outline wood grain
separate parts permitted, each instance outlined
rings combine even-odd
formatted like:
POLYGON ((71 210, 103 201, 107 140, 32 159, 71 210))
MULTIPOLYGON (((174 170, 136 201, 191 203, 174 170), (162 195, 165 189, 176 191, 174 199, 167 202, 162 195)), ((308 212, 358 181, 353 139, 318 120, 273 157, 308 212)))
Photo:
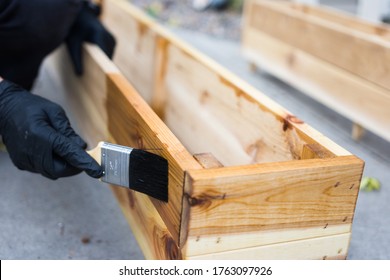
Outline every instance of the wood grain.
POLYGON ((228 167, 198 171, 188 171, 187 183, 191 186, 191 193, 184 193, 190 208, 189 215, 188 236, 194 237, 198 236, 261 231, 319 227, 350 224, 352 223, 363 166, 363 162, 353 156, 339 158, 272 163, 246 166, 228 167))
POLYGON ((390 112, 388 109, 390 105, 390 96, 386 90, 336 66, 319 59, 301 50, 283 42, 278 38, 274 37, 254 28, 247 26, 244 33, 243 40, 243 47, 244 55, 251 61, 259 65, 266 71, 278 77, 313 98, 353 121, 362 125, 367 129, 390 141, 390 112))
POLYGON ((76 113, 91 142, 104 140, 151 151, 167 158, 169 165, 169 203, 165 204, 139 193, 116 187, 112 189, 147 259, 226 258, 262 258, 266 255, 278 258, 305 258, 342 257, 346 255, 363 162, 318 132, 257 90, 230 72, 177 38, 123 0, 104 1, 103 20, 117 32, 119 45, 116 55, 126 74, 126 78, 95 46, 85 46, 86 74, 78 78, 71 74, 69 62, 56 64, 66 76, 58 86, 62 90, 71 83, 76 113), (205 160, 205 156, 192 157, 195 150, 203 154, 211 153, 219 160, 205 160), (129 29, 139 32, 123 40, 129 29), (148 104, 152 104, 164 121, 159 118, 148 104), (147 62, 145 68, 140 67, 143 55, 147 62))
POLYGON ((218 159, 217 159, 210 153, 203 153, 201 154, 195 154, 194 157, 200 164, 203 168, 214 168, 223 167, 223 166, 218 159))
POLYGON ((289 140, 287 136, 294 136, 287 134, 280 117, 263 108, 261 102, 249 97, 246 93, 241 91, 222 77, 219 73, 214 71, 190 55, 173 45, 168 45, 168 60, 165 78, 165 83, 167 98, 165 112, 165 121, 169 127, 191 153, 210 152, 226 166, 251 164, 262 162, 292 160, 300 154, 300 148, 303 144, 299 142, 299 138, 289 140))
POLYGON ((250 21, 252 26, 263 31, 265 33, 278 38, 284 42, 294 47, 301 49, 310 54, 322 59, 356 75, 375 83, 385 88, 390 89, 390 82, 388 78, 390 71, 390 43, 378 36, 367 36, 367 34, 356 29, 352 29, 342 24, 332 21, 327 21, 322 18, 312 16, 308 14, 292 9, 282 1, 276 1, 258 0, 252 2, 251 14, 250 21))
POLYGON ((115 195, 123 212, 131 227, 133 233, 146 259, 173 260, 182 258, 182 253, 163 220, 161 218, 155 207, 149 198, 136 192, 123 188, 112 186, 111 189, 115 195))
MULTIPOLYGON (((187 240, 183 243, 185 255, 189 258, 214 258, 210 255, 213 251, 218 258, 233 257, 239 257, 236 251, 244 248, 242 257, 260 258, 263 253, 274 255, 263 248, 284 247, 288 251, 291 243, 296 242, 304 249, 306 242, 310 243, 312 238, 335 236, 342 234, 350 237, 351 230, 363 167, 363 162, 354 157, 346 157, 323 160, 308 160, 291 163, 274 163, 238 168, 208 169, 201 173, 190 171, 187 181, 194 193, 185 195, 189 209, 187 240)), ((346 240, 341 255, 346 256, 349 244, 346 240)), ((293 255, 299 259, 300 254, 310 254, 314 252, 300 252, 293 255)), ((318 252, 322 253, 327 250, 335 250, 333 246, 318 252)), ((285 258, 280 255, 274 258, 285 258)))
POLYGON ((335 9, 324 5, 319 6, 307 5, 300 3, 295 2, 285 3, 288 5, 294 10, 296 10, 310 16, 316 17, 328 22, 331 22, 366 34, 379 37, 379 39, 388 40, 390 39, 390 28, 384 24, 375 24, 355 16, 349 13, 343 11, 339 9, 335 9))
MULTIPOLYGON (((319 227, 293 229, 275 230, 267 230, 252 232, 229 234, 208 235, 190 236, 187 241, 186 245, 183 249, 187 258, 205 256, 213 254, 225 253, 230 254, 232 251, 244 249, 249 250, 265 246, 279 244, 278 246, 288 246, 288 242, 293 242, 301 240, 309 240, 314 238, 332 236, 343 234, 350 234, 351 230, 351 224, 346 224, 344 225, 330 225, 319 227)), ((348 246, 344 246, 342 253, 345 255, 348 251, 348 246)))
POLYGON ((107 81, 107 107, 109 131, 116 143, 123 145, 151 151, 167 159, 169 163, 169 203, 162 202, 155 199, 151 199, 154 205, 161 216, 176 243, 178 244, 181 221, 180 222, 182 208, 183 184, 186 170, 195 169, 200 169, 201 167, 188 151, 186 150, 172 133, 138 94, 122 75, 113 74, 108 76, 107 81))
POLYGON ((113 61, 117 65, 121 72, 136 89, 146 101, 149 105, 152 101, 154 90, 155 58, 156 47, 155 43, 156 35, 154 31, 148 28, 148 24, 154 21, 139 11, 137 14, 142 20, 129 16, 128 9, 134 14, 135 12, 130 5, 123 5, 124 3, 109 1, 103 3, 104 12, 102 20, 107 27, 117 39, 117 44, 114 55, 113 61))
POLYGON ((309 239, 298 240, 293 242, 281 243, 230 251, 190 257, 187 259, 195 260, 199 259, 206 260, 212 260, 245 259, 250 260, 254 259, 261 260, 304 260, 309 259, 316 260, 335 260, 346 259, 347 257, 346 253, 348 249, 350 240, 350 234, 340 234, 338 235, 328 236, 324 237, 309 239))
MULTIPOLYGON (((128 54, 129 49, 134 51, 141 42, 147 41, 142 49, 154 50, 153 54, 147 51, 149 57, 154 57, 154 63, 139 70, 149 72, 148 77, 143 83, 154 84, 154 94, 135 85, 142 95, 191 153, 212 153, 224 164, 245 164, 253 162, 274 161, 301 157, 303 145, 316 143, 319 138, 323 147, 337 155, 345 155, 349 153, 293 116, 290 112, 226 69, 188 44, 179 39, 126 1, 122 0, 105 1, 105 12, 103 20, 110 28, 114 29, 126 48, 118 48, 114 60, 120 69, 130 68, 138 70, 137 65, 141 65, 128 54), (142 37, 129 35, 125 28, 142 25, 142 37), (254 120, 250 120, 251 116, 258 116, 258 126, 254 120), (203 137, 209 137, 203 141, 195 141, 203 137), (212 143, 222 143, 222 148, 212 143), (229 158, 225 161, 219 154, 229 158), (229 155, 226 150, 236 154, 229 155), (246 136, 248 131, 252 132, 246 136)), ((124 70, 124 76, 132 82, 137 79, 135 75, 124 70)))
POLYGON ((86 70, 82 77, 75 76, 73 66, 65 46, 61 47, 52 54, 50 59, 47 64, 50 69, 51 78, 58 88, 66 97, 66 108, 77 121, 77 125, 79 129, 79 133, 87 142, 90 147, 95 147, 100 141, 105 140, 109 136, 107 123, 108 119, 106 111, 106 73, 118 73, 119 71, 102 52, 97 46, 87 44, 83 50, 83 63, 86 70))
MULTIPOLYGON (((184 259, 188 251, 194 254, 206 254, 202 249, 193 253, 193 240, 199 237, 207 239, 217 236, 240 236, 232 246, 221 250, 236 250, 250 246, 244 241, 246 236, 257 236, 272 231, 280 232, 279 237, 264 242, 280 242, 295 240, 300 236, 292 232, 306 231, 300 237, 309 239, 328 232, 324 228, 340 228, 333 232, 349 234, 357 195, 357 187, 362 171, 362 162, 340 147, 236 76, 179 39, 145 16, 124 0, 112 0, 108 4, 115 14, 106 13, 105 21, 113 26, 124 24, 142 26, 144 36, 148 36, 148 49, 154 49, 155 61, 151 83, 155 85, 151 99, 146 98, 175 135, 190 153, 211 153, 224 165, 232 166, 198 171, 188 169, 185 176, 179 240, 179 248, 185 248, 184 259), (263 205, 257 201, 269 201, 266 192, 274 193, 281 201, 263 205), (340 213, 335 214, 330 210, 331 206, 340 208, 340 213), (233 209, 240 215, 237 219, 231 219, 233 209), (275 179, 278 183, 276 189, 272 183, 275 179), (317 160, 293 161, 307 158, 317 160), (223 194, 232 191, 232 197, 223 194), (269 219, 274 215, 278 216, 277 220, 269 219), (265 190, 259 194, 259 186, 265 190), (335 196, 335 201, 327 201, 335 196), (340 184, 344 186, 336 191, 340 184)), ((135 40, 126 42, 132 50, 140 43, 135 40)), ((134 64, 126 55, 117 54, 124 59, 123 64, 134 64)), ((208 250, 220 250, 209 244, 208 250)), ((128 102, 120 99, 120 104, 128 102)))

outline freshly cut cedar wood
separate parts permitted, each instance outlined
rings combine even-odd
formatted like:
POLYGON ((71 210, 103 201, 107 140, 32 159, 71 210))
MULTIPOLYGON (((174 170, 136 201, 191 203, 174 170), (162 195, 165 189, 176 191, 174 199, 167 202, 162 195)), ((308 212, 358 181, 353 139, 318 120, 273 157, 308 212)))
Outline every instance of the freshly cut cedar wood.
POLYGON ((247 0, 245 4, 242 34, 242 48, 244 56, 250 61, 252 69, 259 67, 300 90, 304 93, 354 122, 352 137, 357 140, 363 136, 365 128, 386 140, 390 141, 390 82, 388 78, 390 74, 390 28, 385 25, 378 25, 366 22, 353 16, 322 7, 314 7, 289 1, 247 0))
POLYGON ((58 50, 48 62, 49 72, 59 90, 72 95, 69 101, 77 103, 72 109, 80 124, 80 130, 93 147, 103 138, 109 142, 151 151, 167 159, 169 166, 168 204, 123 188, 112 188, 142 250, 147 259, 208 259, 216 257, 222 259, 268 258, 279 259, 338 259, 347 257, 358 190, 364 162, 318 132, 257 90, 233 74, 173 35, 125 0, 104 1, 102 20, 114 34, 118 43, 113 63, 106 58, 97 47, 86 45, 84 55, 87 72, 80 78, 72 76, 64 49, 58 50))

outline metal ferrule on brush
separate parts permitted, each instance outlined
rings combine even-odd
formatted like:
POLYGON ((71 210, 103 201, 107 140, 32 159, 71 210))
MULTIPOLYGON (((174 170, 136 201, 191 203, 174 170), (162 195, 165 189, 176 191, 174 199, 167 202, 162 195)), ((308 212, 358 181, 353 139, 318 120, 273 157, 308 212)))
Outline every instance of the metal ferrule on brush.
POLYGON ((101 180, 108 183, 120 186, 125 186, 129 187, 129 175, 130 155, 133 149, 132 148, 124 147, 117 145, 108 143, 104 143, 101 148, 101 165, 104 171, 104 174, 101 180))

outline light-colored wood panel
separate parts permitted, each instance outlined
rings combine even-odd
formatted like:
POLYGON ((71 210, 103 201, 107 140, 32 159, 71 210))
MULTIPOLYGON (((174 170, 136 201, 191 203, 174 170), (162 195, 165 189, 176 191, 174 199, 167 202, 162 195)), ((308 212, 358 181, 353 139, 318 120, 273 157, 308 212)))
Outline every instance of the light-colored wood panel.
POLYGON ((158 36, 156 40, 155 67, 154 73, 155 77, 154 84, 154 90, 151 102, 151 106, 156 113, 161 119, 165 120, 165 112, 166 108, 167 96, 166 88, 164 85, 164 81, 166 73, 167 63, 169 59, 167 50, 168 42, 164 37, 158 36))
POLYGON ((350 234, 340 234, 331 236, 309 239, 300 240, 296 241, 276 244, 244 249, 239 250, 235 250, 219 253, 190 257, 187 259, 195 260, 199 259, 206 260, 243 259, 252 260, 250 259, 267 260, 307 260, 305 259, 320 260, 346 259, 350 240, 350 234))
POLYGON ((390 89, 390 81, 388 78, 390 74, 390 42, 377 37, 372 36, 333 22, 323 20, 292 9, 282 1, 275 1, 260 0, 256 1, 252 1, 253 5, 250 10, 250 18, 251 26, 258 29, 267 34, 278 38, 294 47, 299 48, 308 53, 324 60, 363 78, 373 82, 385 88, 390 89))
POLYGON ((364 127, 363 127, 359 124, 354 123, 353 125, 352 132, 352 136, 354 140, 360 140, 363 136, 365 134, 365 130, 364 127))
POLYGON ((146 195, 118 187, 111 187, 147 259, 181 259, 181 252, 179 248, 179 233, 184 174, 184 170, 201 168, 197 161, 184 148, 145 102, 119 72, 112 62, 96 46, 88 45, 84 47, 84 65, 87 70, 82 77, 76 77, 72 71, 65 48, 61 49, 52 56, 50 66, 53 74, 52 79, 58 88, 67 96, 70 103, 69 113, 76 116, 77 122, 83 137, 88 139, 91 146, 99 141, 107 141, 139 148, 148 149, 167 158, 169 162, 169 203, 167 204, 151 199, 146 195))
POLYGON ((387 25, 383 24, 374 24, 368 21, 362 19, 351 14, 338 9, 337 10, 328 6, 323 5, 319 7, 314 6, 310 5, 306 5, 295 2, 296 3, 289 3, 290 7, 293 9, 308 15, 318 18, 350 28, 353 30, 366 33, 368 35, 377 36, 385 40, 390 40, 390 29, 387 25))
POLYGON ((226 166, 248 164, 261 162, 280 161, 290 160, 299 158, 303 143, 294 133, 286 134, 287 128, 281 118, 268 110, 264 110, 261 101, 249 97, 225 80, 218 73, 213 71, 186 53, 174 46, 170 45, 168 55, 169 59, 165 79, 167 97, 165 113, 165 121, 170 128, 181 141, 192 153, 211 152, 226 166))
MULTIPOLYGON (((74 91, 80 93, 75 100, 78 105, 75 109, 79 111, 80 121, 93 128, 90 132, 92 139, 107 140, 121 144, 150 150, 169 159, 169 204, 151 199, 145 195, 116 187, 112 188, 147 259, 178 259, 187 257, 181 253, 188 237, 192 240, 198 236, 207 236, 205 240, 215 234, 247 234, 252 238, 259 230, 304 229, 311 225, 327 227, 333 227, 337 222, 324 225, 320 222, 338 220, 339 216, 353 207, 349 204, 350 194, 343 200, 347 205, 337 214, 331 215, 325 210, 325 219, 313 214, 313 221, 301 212, 297 211, 290 216, 282 217, 286 208, 277 202, 304 203, 290 199, 296 189, 302 195, 303 202, 309 202, 305 209, 316 208, 313 201, 321 196, 321 190, 327 190, 324 196, 328 195, 336 201, 319 201, 319 205, 337 206, 341 201, 335 188, 341 188, 340 193, 351 180, 353 172, 358 173, 357 163, 351 159, 349 169, 345 168, 346 163, 341 163, 337 173, 331 167, 334 162, 340 163, 334 151, 345 153, 342 149, 314 131, 307 125, 300 122, 278 105, 265 98, 254 97, 258 93, 246 84, 241 85, 233 76, 222 74, 222 79, 213 81, 218 89, 228 89, 226 95, 244 98, 237 103, 249 102, 242 108, 251 110, 250 106, 256 107, 253 113, 260 111, 273 116, 287 139, 296 139, 297 143, 301 141, 310 145, 318 143, 320 151, 333 151, 323 160, 289 161, 269 164, 222 167, 206 170, 200 165, 152 110, 137 92, 97 47, 87 46, 85 58, 88 71, 80 78, 70 78, 74 91), (259 221, 255 212, 263 207, 249 197, 260 198, 265 197, 264 193, 257 194, 260 179, 260 189, 271 192, 272 199, 265 200, 276 204, 265 211, 268 217, 266 226, 251 224, 259 221), (225 219, 221 213, 229 205, 239 205, 237 215, 242 217, 237 224, 227 223, 221 231, 210 229, 210 223, 231 221, 231 218, 225 219), (212 209, 207 207, 209 194, 222 193, 221 197, 229 203, 220 206, 211 201, 212 209), (272 224, 272 210, 282 214, 281 226, 272 224), (332 180, 322 175, 314 176, 314 170, 319 169, 319 165, 324 165, 324 173, 336 176, 332 180), (346 178, 326 189, 327 184, 339 178, 338 172, 345 174, 346 178), (270 183, 275 181, 281 184, 279 190, 286 189, 278 195, 270 183), (204 215, 206 207, 210 211, 203 222, 205 226, 200 226, 199 218, 204 215), (305 191, 311 183, 315 189, 312 194, 315 198, 309 198, 310 194, 305 191), (240 211, 248 203, 253 205, 246 214, 240 211), (92 134, 99 127, 105 127, 103 134, 92 134), (305 179, 301 185, 297 183, 298 173, 305 179), (304 171, 299 173, 300 169, 307 169, 308 177, 304 171), (321 143, 316 142, 317 135, 321 143), (285 166, 290 170, 285 173, 285 166), (236 230, 241 226, 244 230, 236 230), (228 192, 224 197, 223 191, 228 192), (266 107, 271 103, 271 108, 266 107), (286 182, 287 186, 282 186, 286 182)), ((196 58, 178 47, 180 65, 197 65, 196 58)), ((216 77, 217 66, 204 65, 198 69, 206 69, 216 77)), ((237 109, 235 103, 237 99, 227 97, 227 108, 237 109)), ((292 236, 282 234, 276 239, 263 239, 263 242, 276 242, 292 236)), ((343 227, 351 224, 352 214, 339 223, 343 227)), ((236 249, 250 246, 243 241, 236 243, 236 249)), ((60 64, 66 68, 64 74, 71 75, 70 65, 60 64)), ((188 110, 195 118, 197 107, 188 110)), ((318 156, 317 149, 312 149, 313 157, 318 156)), ((210 198, 218 203, 218 195, 210 198)), ((162 81, 169 81, 167 73, 162 81)), ((219 109, 217 105, 210 113, 219 109)), ((318 234, 319 230, 308 234, 318 234)), ((288 204, 287 208, 295 209, 288 204)), ((307 250, 302 244, 302 249, 307 250)))
MULTIPOLYGON (((139 20, 130 16, 127 12, 132 7, 128 5, 118 5, 112 1, 104 1, 104 13, 102 19, 105 24, 112 33, 117 39, 117 45, 115 51, 113 60, 123 74, 132 84, 149 104, 152 102, 154 89, 155 61, 156 35, 154 31, 148 27, 148 23, 153 22, 147 17, 139 13, 137 15, 143 19, 139 20)), ((132 14, 135 11, 131 10, 132 14)))
POLYGON ((233 233, 304 228, 351 224, 353 218, 364 162, 352 156, 329 159, 308 160, 262 164, 246 166, 228 167, 188 172, 187 183, 191 188, 187 190, 185 196, 190 208, 189 214, 188 237, 192 237, 233 233))
MULTIPOLYGON (((252 249, 256 247, 265 246, 273 244, 284 243, 320 237, 332 236, 342 234, 351 234, 351 224, 331 226, 327 225, 321 227, 311 228, 304 228, 288 230, 276 230, 253 232, 249 233, 217 235, 209 235, 191 236, 188 240, 185 247, 185 255, 189 258, 204 255, 226 252, 241 249, 252 249)), ((348 250, 344 250, 344 255, 348 250)))
MULTIPOLYGON (((299 157, 301 153, 302 142, 300 137, 304 137, 304 143, 308 140, 315 142, 318 133, 301 121, 297 120, 293 115, 278 104, 232 73, 188 44, 181 40, 133 6, 128 1, 122 0, 112 0, 105 3, 105 11, 103 19, 108 26, 124 25, 122 26, 134 25, 134 21, 144 28, 144 34, 149 34, 155 38, 154 54, 155 60, 154 71, 155 75, 153 80, 155 94, 152 98, 152 106, 160 116, 164 117, 166 109, 170 106, 169 94, 166 90, 170 87, 177 88, 171 91, 178 93, 189 88, 192 84, 181 82, 174 76, 172 80, 168 77, 167 68, 173 65, 174 61, 178 58, 183 65, 178 67, 190 67, 192 60, 194 65, 198 65, 198 70, 206 69, 206 73, 211 73, 211 80, 218 76, 219 82, 215 82, 218 90, 222 88, 222 92, 219 98, 223 98, 224 92, 235 92, 237 99, 232 98, 234 102, 246 99, 250 103, 256 103, 264 112, 268 112, 278 118, 280 123, 283 123, 282 127, 293 127, 292 131, 287 131, 284 136, 289 141, 288 145, 295 157, 299 157), (121 20, 118 22, 119 15, 116 13, 120 13, 121 20), (110 11, 115 11, 113 16, 110 11)), ((344 155, 349 153, 322 135, 319 144, 336 155, 344 155)), ((117 55, 122 57, 120 63, 131 65, 137 64, 124 51, 124 49, 118 48, 117 55)), ((246 146, 253 154, 258 148, 261 142, 253 141, 246 146)), ((126 33, 120 32, 121 41, 128 40, 121 37, 129 37, 126 33)), ((186 77, 186 81, 190 80, 195 81, 200 77, 186 77)), ((125 44, 138 45, 137 41, 132 41, 125 44)), ((232 103, 227 105, 235 109, 238 105, 232 103)), ((211 152, 206 149, 197 152, 211 152)), ((189 146, 185 142, 184 144, 188 147, 192 146, 192 142, 189 146)), ((147 44, 153 44, 152 39, 147 44)), ((195 143, 194 149, 200 143, 195 143)), ((261 122, 266 124, 266 119, 261 122)), ((203 81, 198 81, 198 83, 203 83, 203 81)), ((173 119, 177 121, 177 116, 173 119)), ((275 134, 273 138, 278 138, 275 134)), ((188 135, 186 132, 181 134, 188 135)), ((278 141, 284 141, 279 138, 278 141)), ((139 37, 132 39, 137 40, 139 37)), ((192 109, 195 114, 196 110, 192 109)), ((141 95, 146 95, 141 92, 141 95)), ((166 120, 167 123, 171 122, 166 120)))
POLYGON ((107 107, 109 130, 110 134, 115 140, 119 144, 152 151, 157 154, 162 156, 168 160, 169 164, 169 202, 165 203, 151 198, 155 207, 161 216, 176 243, 178 244, 181 221, 183 186, 185 171, 191 169, 201 169, 199 163, 193 158, 161 120, 157 116, 130 84, 120 74, 108 75, 107 85, 108 85, 107 107))
POLYGON ((181 251, 153 204, 148 197, 124 188, 120 188, 116 186, 112 186, 111 189, 115 195, 124 214, 131 227, 133 233, 146 259, 173 260, 182 258, 181 251))
POLYGON ((87 44, 83 50, 83 58, 84 68, 89 70, 84 73, 82 77, 78 77, 74 73, 70 58, 67 51, 64 46, 55 51, 46 65, 50 70, 51 79, 67 98, 69 112, 80 120, 77 124, 80 130, 79 133, 88 143, 90 147, 95 147, 99 141, 105 140, 108 136, 107 117, 105 106, 106 98, 106 73, 118 73, 118 70, 102 52, 97 46, 87 44))
POLYGON ((261 66, 263 69, 302 91, 306 94, 329 107, 344 116, 361 125, 367 129, 379 135, 385 139, 390 140, 390 95, 386 90, 356 76, 333 65, 325 62, 317 58, 268 35, 248 26, 244 32, 243 41, 243 53, 250 60, 261 66))
MULTIPOLYGON (((362 162, 352 157, 349 163, 337 157, 349 153, 295 117, 280 106, 227 70, 181 41, 123 0, 105 1, 110 7, 104 13, 107 23, 126 25, 128 20, 133 28, 141 27, 143 36, 134 36, 129 49, 136 49, 138 45, 143 55, 151 51, 154 58, 151 68, 142 73, 152 73, 151 88, 138 90, 148 92, 143 95, 174 130, 187 131, 194 138, 183 141, 184 147, 156 116, 127 81, 118 74, 108 76, 108 96, 107 101, 109 132, 117 143, 142 148, 149 148, 166 157, 170 163, 170 201, 167 206, 136 192, 135 200, 119 190, 118 199, 135 232, 147 258, 181 258, 180 248, 199 236, 205 236, 205 240, 215 235, 243 234, 253 236, 260 231, 298 230, 317 227, 315 231, 307 231, 306 237, 318 235, 321 228, 349 227, 352 220, 357 191, 354 184, 349 185, 351 196, 346 189, 347 184, 360 180, 362 162), (248 114, 259 115, 259 123, 268 129, 266 123, 271 119, 276 128, 272 127, 264 135, 288 152, 287 156, 278 159, 270 154, 270 161, 289 160, 272 164, 250 165, 253 161, 242 162, 246 165, 205 170, 187 151, 196 148, 202 140, 211 143, 198 151, 205 154, 220 149, 215 147, 227 140, 228 152, 243 150, 241 141, 249 138, 239 135, 238 131, 244 134, 257 127, 246 123, 251 121, 248 114), (233 205, 239 218, 235 221, 221 213, 233 205), (264 199, 269 190, 272 197, 266 199, 263 207, 249 197, 264 199), (211 98, 198 89, 203 82, 212 93, 211 98), (320 160, 290 161, 300 158, 325 158, 320 160), (232 122, 236 126, 244 124, 245 130, 230 126, 227 122, 232 122), (210 223, 228 222, 218 229, 210 223), (201 137, 194 137, 194 129, 199 128, 201 137), (341 211, 334 213, 329 210, 333 206, 341 211), (147 225, 136 225, 143 220, 149 221, 147 225), (132 211, 128 209, 131 201, 135 202, 132 211), (264 215, 257 218, 259 208, 264 215), (272 222, 275 212, 279 220, 272 222), (336 182, 342 174, 347 176, 336 182), (298 173, 303 182, 298 183, 298 173), (220 197, 228 203, 220 203, 220 197), (246 205, 250 205, 247 211, 243 210, 246 205), (319 212, 325 208, 324 216, 319 212), (225 116, 234 112, 233 117, 225 116), (115 16, 110 16, 110 8, 115 16), (263 193, 258 194, 259 186, 263 193), (343 216, 347 212, 352 215, 343 216), (170 246, 173 253, 169 254, 170 246), (334 199, 328 201, 325 197, 334 199)), ((140 63, 135 64, 126 53, 126 48, 119 48, 121 63, 139 67, 140 63)), ((276 239, 263 239, 263 242, 280 242, 286 238, 296 238, 291 234, 281 235, 276 239)), ((250 246, 246 243, 237 242, 236 249, 250 246)), ((271 148, 278 153, 277 148, 268 145, 266 152, 271 148)), ((232 165, 237 165, 239 161, 232 161, 232 165)), ((127 36, 124 30, 120 36, 127 36)), ((307 257, 314 252, 306 252, 307 257)), ((260 147, 254 145, 253 151, 260 147)))

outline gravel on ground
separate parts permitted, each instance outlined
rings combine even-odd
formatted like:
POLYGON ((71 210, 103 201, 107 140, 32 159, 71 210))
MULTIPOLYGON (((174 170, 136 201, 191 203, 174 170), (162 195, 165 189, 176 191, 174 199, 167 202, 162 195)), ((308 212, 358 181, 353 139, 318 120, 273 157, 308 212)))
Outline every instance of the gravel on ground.
POLYGON ((238 41, 240 38, 240 33, 242 18, 242 8, 238 7, 241 5, 232 5, 228 8, 220 11, 215 10, 197 11, 192 7, 192 0, 164 0, 160 1, 150 0, 132 0, 131 2, 136 6, 145 11, 159 22, 172 27, 178 27, 200 32, 206 34, 220 38, 238 41))

